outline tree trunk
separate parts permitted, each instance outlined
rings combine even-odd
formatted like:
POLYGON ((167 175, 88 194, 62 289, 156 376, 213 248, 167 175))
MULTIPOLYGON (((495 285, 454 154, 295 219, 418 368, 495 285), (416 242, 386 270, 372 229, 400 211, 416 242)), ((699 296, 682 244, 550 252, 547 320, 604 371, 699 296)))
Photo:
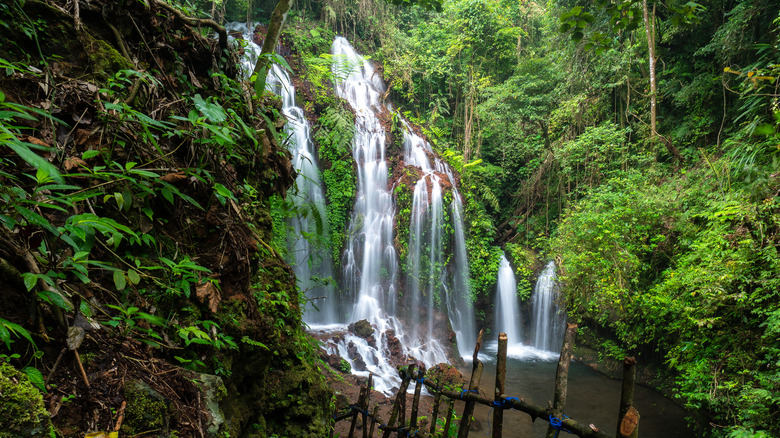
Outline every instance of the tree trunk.
POLYGON ((649 58, 648 62, 649 66, 650 88, 650 93, 651 105, 650 112, 651 138, 657 136, 657 88, 655 62, 655 40, 654 17, 650 20, 647 0, 643 0, 643 19, 645 26, 648 46, 649 58))
POLYGON ((260 57, 259 56, 253 73, 259 75, 267 71, 268 59, 267 55, 273 52, 278 40, 281 30, 283 24, 287 14, 291 8, 292 0, 279 0, 277 5, 272 14, 263 44, 260 57))

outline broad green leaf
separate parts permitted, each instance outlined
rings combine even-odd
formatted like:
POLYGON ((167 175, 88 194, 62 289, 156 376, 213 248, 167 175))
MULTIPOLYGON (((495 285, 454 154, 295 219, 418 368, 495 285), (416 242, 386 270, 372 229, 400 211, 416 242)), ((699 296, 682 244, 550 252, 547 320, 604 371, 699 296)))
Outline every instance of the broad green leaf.
POLYGON ((35 386, 42 391, 46 392, 45 389, 44 379, 42 373, 36 368, 27 366, 22 370, 27 376, 30 382, 35 386))
POLYGON ((85 151, 82 155, 82 159, 86 160, 94 157, 100 155, 100 151, 94 150, 87 150, 89 151, 85 151))
POLYGON ((127 272, 127 277, 131 284, 136 285, 138 285, 140 281, 140 277, 139 273, 135 270, 130 268, 127 272))
POLYGON ((113 272, 113 279, 115 286, 118 291, 121 291, 125 289, 126 285, 126 279, 123 271, 119 270, 113 272))
POLYGON ((196 94, 193 98, 193 102, 202 115, 206 117, 210 121, 216 123, 221 123, 227 120, 226 114, 224 108, 220 105, 203 99, 200 94, 196 94))
POLYGON ((61 183, 65 183, 58 169, 41 156, 31 150, 30 146, 36 146, 29 143, 17 141, 8 141, 1 143, 10 148, 26 162, 37 169, 44 169, 50 177, 55 181, 61 183))

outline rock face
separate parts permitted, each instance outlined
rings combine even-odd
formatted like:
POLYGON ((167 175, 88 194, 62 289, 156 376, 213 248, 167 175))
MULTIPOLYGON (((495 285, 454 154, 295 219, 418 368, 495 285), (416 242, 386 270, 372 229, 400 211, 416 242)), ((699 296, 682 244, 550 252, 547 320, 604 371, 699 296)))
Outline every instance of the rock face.
POLYGON ((24 373, 20 372, 0 359, 0 437, 33 437, 48 436, 53 429, 49 414, 45 408, 40 391, 35 388, 24 373))
POLYGON ((142 381, 132 380, 125 385, 124 393, 127 404, 125 422, 122 427, 123 431, 128 434, 132 434, 142 432, 146 430, 160 430, 164 435, 169 431, 170 419, 170 415, 169 402, 162 395, 155 391, 142 381))
POLYGON ((369 340, 374 333, 374 329, 367 320, 364 319, 353 323, 348 326, 348 330, 357 336, 369 340))

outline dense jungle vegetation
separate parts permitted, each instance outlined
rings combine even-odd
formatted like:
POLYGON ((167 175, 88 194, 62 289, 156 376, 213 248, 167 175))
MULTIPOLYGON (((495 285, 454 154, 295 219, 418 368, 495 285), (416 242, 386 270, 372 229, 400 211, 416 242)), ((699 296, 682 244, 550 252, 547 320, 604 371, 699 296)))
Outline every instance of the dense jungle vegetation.
MULTIPOLYGON (((355 191, 350 152, 352 113, 332 94, 330 45, 336 34, 344 35, 380 66, 398 111, 415 124, 459 173, 465 204, 473 299, 479 320, 488 322, 502 248, 516 266, 519 297, 529 297, 534 277, 546 258, 558 261, 569 319, 579 323, 585 338, 611 358, 633 355, 666 371, 700 436, 780 436, 780 7, 775 0, 549 0, 300 0, 292 6, 281 33, 293 70, 308 86, 300 91, 300 104, 316 122, 314 129, 329 199, 330 236, 318 237, 338 260, 355 191)), ((4 44, 0 49, 0 327, 2 375, 10 375, 5 362, 23 371, 44 394, 33 408, 20 402, 35 399, 26 393, 1 407, 4 418, 21 418, 13 433, 45 415, 43 406, 58 406, 57 431, 66 437, 109 428, 116 421, 117 394, 138 394, 147 409, 127 413, 123 433, 141 433, 148 427, 195 433, 213 425, 198 396, 208 374, 222 376, 215 391, 241 394, 234 402, 223 402, 224 420, 214 428, 232 436, 324 436, 330 416, 330 396, 316 370, 315 348, 301 324, 302 298, 284 258, 284 217, 295 213, 283 197, 293 181, 288 154, 281 145, 279 101, 240 82, 233 55, 205 21, 268 21, 276 0, 175 1, 178 13, 161 0, 119 2, 14 0, 0 4, 4 44), (88 395, 90 384, 112 400, 108 407, 88 395), (154 379, 159 372, 177 376, 167 389, 154 379), (160 406, 155 392, 162 392, 175 406, 160 406), (63 418, 88 419, 89 425, 64 422, 63 418)))
POLYGON ((540 259, 554 258, 559 262, 570 320, 578 322, 603 352, 612 356, 637 355, 640 361, 662 364, 674 381, 676 395, 689 410, 698 433, 707 436, 777 436, 780 432, 780 311, 778 296, 780 289, 780 93, 780 7, 772 0, 719 0, 695 2, 678 0, 572 1, 444 0, 439 3, 400 1, 401 7, 373 0, 299 2, 288 21, 286 38, 308 63, 304 74, 318 84, 318 59, 335 33, 346 35, 380 64, 399 112, 420 126, 439 152, 460 171, 467 212, 468 239, 474 299, 482 319, 488 319, 501 247, 509 253, 518 272, 518 295, 527 296, 540 259))

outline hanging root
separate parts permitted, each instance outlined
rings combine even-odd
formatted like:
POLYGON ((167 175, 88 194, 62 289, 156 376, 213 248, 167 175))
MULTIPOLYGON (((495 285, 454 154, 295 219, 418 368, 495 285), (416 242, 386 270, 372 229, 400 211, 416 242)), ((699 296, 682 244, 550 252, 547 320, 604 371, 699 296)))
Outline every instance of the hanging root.
POLYGON ((226 51, 227 47, 227 32, 225 28, 214 21, 210 19, 201 19, 185 16, 181 11, 170 5, 159 0, 153 0, 159 6, 175 15, 180 20, 192 26, 203 25, 211 28, 218 33, 220 48, 226 51))

